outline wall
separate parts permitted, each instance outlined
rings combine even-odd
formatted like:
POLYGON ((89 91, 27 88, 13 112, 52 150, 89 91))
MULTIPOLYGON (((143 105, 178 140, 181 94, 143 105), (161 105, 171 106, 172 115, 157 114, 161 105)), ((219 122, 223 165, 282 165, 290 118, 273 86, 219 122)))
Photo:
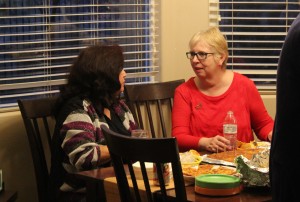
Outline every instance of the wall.
POLYGON ((18 201, 23 202, 33 202, 37 201, 37 197, 35 179, 33 168, 33 164, 30 151, 29 145, 20 113, 18 111, 16 112, 0 113, 0 167, 3 171, 3 179, 5 183, 5 189, 18 191, 18 201))
POLYGON ((208 0, 194 1, 196 0, 172 0, 172 3, 170 5, 170 1, 161 1, 161 73, 162 71, 161 80, 165 81, 183 78, 186 80, 194 74, 190 66, 189 60, 187 59, 185 54, 188 50, 188 43, 193 34, 201 30, 205 30, 208 26, 208 0))
MULTIPOLYGON (((183 78, 187 80, 189 77, 193 76, 193 72, 184 53, 188 50, 188 41, 195 32, 208 28, 208 0, 201 0, 197 1, 193 0, 173 0, 171 1, 161 1, 161 28, 160 32, 161 64, 161 81, 165 81, 183 78)), ((26 135, 22 120, 19 111, 15 112, 0 113, 0 167, 3 171, 3 176, 7 189, 17 190, 19 195, 18 201, 23 202, 33 202, 37 201, 36 185, 34 176, 33 165, 26 135)), ((272 117, 274 117, 275 111, 275 95, 263 95, 266 106, 272 117)))

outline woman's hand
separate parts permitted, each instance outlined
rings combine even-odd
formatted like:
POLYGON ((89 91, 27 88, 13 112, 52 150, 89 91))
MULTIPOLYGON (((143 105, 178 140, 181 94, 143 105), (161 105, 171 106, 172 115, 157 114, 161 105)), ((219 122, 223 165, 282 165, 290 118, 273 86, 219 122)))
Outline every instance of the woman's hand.
POLYGON ((233 149, 228 145, 230 145, 230 141, 223 137, 224 136, 217 135, 216 136, 209 138, 204 138, 206 137, 201 138, 198 145, 199 145, 199 147, 208 151, 215 152, 220 152, 233 149))
POLYGON ((268 134, 267 138, 269 142, 270 141, 271 143, 273 131, 272 131, 268 134))

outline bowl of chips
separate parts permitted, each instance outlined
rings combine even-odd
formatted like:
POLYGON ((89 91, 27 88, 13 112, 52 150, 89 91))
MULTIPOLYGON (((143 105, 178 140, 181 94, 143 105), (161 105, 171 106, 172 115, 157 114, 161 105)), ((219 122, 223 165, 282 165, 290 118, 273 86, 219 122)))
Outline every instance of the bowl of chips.
POLYGON ((194 150, 189 150, 189 151, 181 153, 180 154, 180 159, 182 167, 191 167, 196 166, 200 164, 202 160, 202 156, 200 155, 198 151, 194 150))

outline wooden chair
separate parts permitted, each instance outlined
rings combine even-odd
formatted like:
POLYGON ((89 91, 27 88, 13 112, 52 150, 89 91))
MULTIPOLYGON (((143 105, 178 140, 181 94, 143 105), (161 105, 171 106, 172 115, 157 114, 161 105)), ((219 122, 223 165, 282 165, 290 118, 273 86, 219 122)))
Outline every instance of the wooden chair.
POLYGON ((155 83, 138 84, 130 85, 131 84, 125 85, 124 95, 128 105, 132 111, 134 117, 140 127, 141 128, 146 129, 148 125, 150 129, 152 136, 156 138, 160 136, 155 134, 162 134, 162 137, 168 137, 168 133, 166 133, 171 131, 171 127, 166 127, 171 125, 171 113, 173 104, 173 100, 175 89, 186 80, 182 79, 165 82, 155 83), (143 109, 145 109, 146 113, 143 113, 143 109), (168 126, 167 121, 170 121, 168 126), (153 115, 158 114, 155 116, 153 115))
MULTIPOLYGON (((38 195, 38 201, 43 202, 47 201, 47 195, 48 187, 50 170, 51 156, 50 146, 55 122, 53 115, 53 109, 57 98, 52 97, 50 98, 45 98, 30 100, 18 100, 18 104, 20 109, 25 126, 30 147, 33 161, 37 187, 38 195)), ((107 177, 111 177, 112 173, 108 170, 104 169, 98 176, 99 179, 91 182, 85 178, 80 175, 72 174, 72 176, 85 181, 88 188, 86 199, 88 202, 96 200, 94 199, 99 197, 100 201, 106 201, 105 192, 103 184, 103 180, 107 177), (93 194, 96 189, 97 191, 93 194), (93 190, 89 189, 93 188, 93 190)))
POLYGON ((47 201, 47 193, 49 177, 49 165, 51 153, 50 150, 51 138, 54 126, 54 119, 51 118, 53 114, 52 110, 54 107, 57 98, 49 97, 50 98, 45 98, 30 100, 18 100, 18 103, 23 120, 26 130, 30 146, 34 168, 36 180, 38 195, 38 200, 41 202, 47 201), (52 119, 52 123, 50 119, 52 119))
POLYGON ((113 164, 117 180, 120 197, 122 202, 135 201, 141 201, 139 190, 132 164, 137 161, 140 162, 143 179, 146 188, 147 198, 149 202, 154 201, 154 199, 150 189, 149 178, 145 166, 145 162, 152 162, 156 164, 162 197, 167 202, 166 190, 161 167, 163 163, 171 162, 176 195, 176 201, 180 201, 183 202, 187 200, 184 182, 180 160, 177 142, 175 138, 138 138, 130 137, 113 132, 104 125, 102 125, 101 128, 106 139, 113 164), (123 162, 127 162, 128 167, 133 186, 134 195, 131 195, 130 188, 128 180, 123 162))

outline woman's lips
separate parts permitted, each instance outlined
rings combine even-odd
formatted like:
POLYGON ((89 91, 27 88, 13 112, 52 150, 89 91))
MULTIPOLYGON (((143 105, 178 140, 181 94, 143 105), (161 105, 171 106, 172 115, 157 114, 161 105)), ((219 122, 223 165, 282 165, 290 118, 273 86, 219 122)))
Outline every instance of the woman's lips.
POLYGON ((194 67, 194 70, 198 71, 203 70, 204 70, 204 67, 194 67))

